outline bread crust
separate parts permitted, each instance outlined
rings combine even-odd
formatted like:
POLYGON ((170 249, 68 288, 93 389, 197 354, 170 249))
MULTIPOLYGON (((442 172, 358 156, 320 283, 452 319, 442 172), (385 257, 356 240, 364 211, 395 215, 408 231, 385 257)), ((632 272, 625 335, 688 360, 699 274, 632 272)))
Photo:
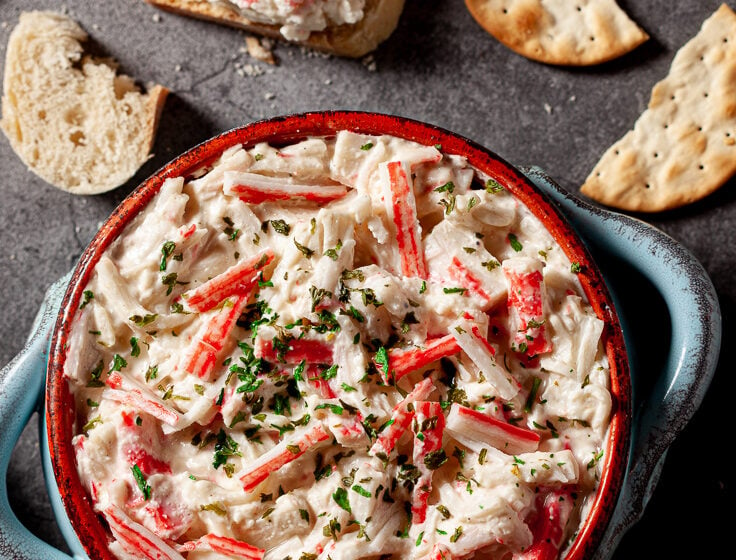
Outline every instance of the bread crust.
MULTIPOLYGON (((556 2, 549 2, 544 6, 542 0, 465 0, 466 6, 476 21, 490 34, 510 49, 530 59, 549 64, 572 66, 585 66, 599 64, 624 55, 637 47, 649 38, 646 32, 641 29, 619 8, 614 0, 588 0, 555 6, 556 2)), ((558 0, 565 3, 569 0, 558 0)))
MULTIPOLYGON (((321 51, 345 57, 356 58, 363 56, 372 51, 392 34, 396 28, 406 0, 366 0, 363 19, 356 23, 329 27, 323 31, 312 32, 306 41, 296 43, 321 51)), ((280 33, 278 25, 271 25, 255 22, 242 16, 237 10, 230 8, 225 4, 211 3, 207 0, 145 0, 150 4, 167 11, 235 27, 257 34, 278 39, 285 39, 280 33)))

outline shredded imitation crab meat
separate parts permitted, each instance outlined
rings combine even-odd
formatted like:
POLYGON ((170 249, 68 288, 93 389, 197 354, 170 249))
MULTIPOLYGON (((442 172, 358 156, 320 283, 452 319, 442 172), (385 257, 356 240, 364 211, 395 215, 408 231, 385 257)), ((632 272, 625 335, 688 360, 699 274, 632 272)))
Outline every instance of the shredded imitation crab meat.
POLYGON ((586 301, 573 264, 536 218, 497 181, 471 168, 463 158, 397 138, 340 132, 335 138, 312 138, 277 149, 266 144, 232 147, 190 181, 167 179, 157 196, 102 256, 84 292, 70 338, 64 370, 76 401, 75 451, 80 478, 110 536, 110 552, 118 558, 365 559, 555 558, 563 553, 587 512, 601 473, 611 405, 608 366, 600 338, 604 326, 586 301))

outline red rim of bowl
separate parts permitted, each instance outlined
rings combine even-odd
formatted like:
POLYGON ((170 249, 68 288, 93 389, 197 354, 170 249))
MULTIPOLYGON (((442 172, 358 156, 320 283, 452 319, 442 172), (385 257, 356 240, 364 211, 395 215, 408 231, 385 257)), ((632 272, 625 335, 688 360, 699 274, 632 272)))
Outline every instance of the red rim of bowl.
POLYGON ((611 371, 610 386, 613 403, 608 438, 601 479, 592 506, 567 553, 566 560, 579 560, 591 557, 600 542, 615 507, 625 474, 630 432, 631 385, 623 335, 608 291, 601 275, 587 250, 569 224, 543 194, 521 173, 498 156, 474 142, 438 127, 402 117, 371 113, 344 111, 326 111, 286 116, 257 122, 225 132, 194 147, 165 166, 135 189, 117 208, 103 225, 83 254, 75 270, 64 298, 51 343, 46 392, 46 412, 48 444, 62 502, 82 545, 91 558, 114 559, 108 548, 110 537, 101 518, 94 512, 92 503, 77 474, 75 455, 71 442, 75 417, 74 403, 63 374, 69 333, 85 287, 101 255, 157 193, 166 178, 182 176, 186 178, 198 169, 212 162, 226 149, 238 143, 248 147, 263 141, 281 145, 311 136, 330 136, 341 130, 377 135, 386 134, 428 145, 441 145, 443 153, 465 156, 470 164, 503 184, 539 218, 562 248, 571 262, 581 263, 579 279, 595 313, 605 322, 604 343, 611 371))

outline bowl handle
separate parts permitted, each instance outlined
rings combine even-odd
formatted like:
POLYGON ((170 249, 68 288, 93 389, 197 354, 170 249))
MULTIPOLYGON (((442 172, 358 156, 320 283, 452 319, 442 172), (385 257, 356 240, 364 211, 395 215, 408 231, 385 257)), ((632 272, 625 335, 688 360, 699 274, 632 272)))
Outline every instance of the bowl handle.
MULTIPOLYGON (((576 198, 554 183, 540 168, 523 168, 524 173, 558 204, 596 257, 612 256, 629 264, 652 284, 662 297, 670 315, 671 331, 669 351, 663 368, 651 389, 640 395, 634 390, 632 432, 627 471, 617 506, 596 555, 600 559, 609 558, 625 533, 641 516, 657 484, 669 445, 682 430, 700 405, 715 372, 721 343, 721 315, 716 292, 705 270, 689 251, 662 232, 640 220, 599 209, 576 198)), ((646 342, 626 338, 632 377, 651 375, 651 372, 637 371, 635 354, 646 342)), ((616 308, 621 307, 616 294, 612 294, 616 308)))
POLYGON ((54 548, 34 535, 19 522, 9 504, 6 477, 11 454, 25 426, 40 402, 45 384, 46 370, 50 338, 65 290, 69 280, 69 275, 50 287, 35 319, 31 334, 25 347, 0 373, 0 557, 24 560, 72 560, 70 556, 54 548))

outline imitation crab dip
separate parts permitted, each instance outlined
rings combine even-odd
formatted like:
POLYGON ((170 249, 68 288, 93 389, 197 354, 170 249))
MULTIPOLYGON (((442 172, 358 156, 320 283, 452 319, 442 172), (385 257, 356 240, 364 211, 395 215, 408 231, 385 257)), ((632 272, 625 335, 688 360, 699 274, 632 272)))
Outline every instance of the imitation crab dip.
POLYGON ((342 132, 331 138, 311 138, 285 146, 231 147, 191 178, 170 178, 99 259, 86 287, 72 329, 64 368, 77 408, 74 448, 80 479, 110 532, 110 549, 117 558, 420 559, 480 558, 551 559, 565 552, 592 502, 600 478, 611 407, 608 364, 601 339, 604 326, 587 301, 578 278, 580 263, 571 262, 541 222, 496 180, 469 166, 464 158, 398 138, 342 132))
POLYGON ((244 16, 256 22, 272 25, 279 25, 281 34, 288 40, 299 41, 306 40, 313 31, 322 31, 329 26, 336 26, 356 23, 362 19, 364 15, 365 0, 210 0, 211 3, 222 4, 235 8, 244 16))

